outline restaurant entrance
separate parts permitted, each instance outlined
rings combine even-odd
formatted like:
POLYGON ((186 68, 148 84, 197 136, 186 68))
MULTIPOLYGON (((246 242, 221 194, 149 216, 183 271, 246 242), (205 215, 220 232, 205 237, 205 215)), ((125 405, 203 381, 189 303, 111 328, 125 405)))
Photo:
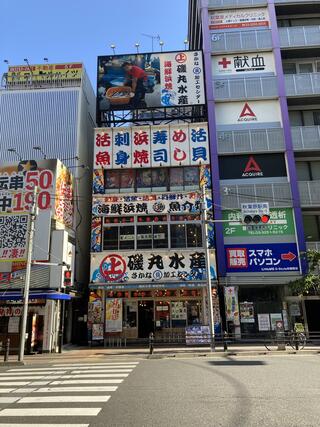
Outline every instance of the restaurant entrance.
POLYGON ((146 338, 149 336, 150 332, 154 332, 154 324, 153 319, 154 315, 153 314, 154 302, 149 300, 150 301, 139 301, 138 308, 138 337, 141 338, 146 338))

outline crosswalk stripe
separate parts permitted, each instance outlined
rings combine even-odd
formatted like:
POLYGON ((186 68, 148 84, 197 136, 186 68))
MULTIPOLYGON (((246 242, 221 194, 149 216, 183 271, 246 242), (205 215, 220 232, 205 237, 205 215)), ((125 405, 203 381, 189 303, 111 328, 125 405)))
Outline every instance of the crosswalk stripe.
POLYGON ((94 416, 98 415, 102 408, 84 408, 78 407, 80 408, 24 408, 4 409, 0 411, 0 417, 20 417, 31 416, 35 417, 44 416, 94 416))
POLYGON ((0 394, 5 393, 9 393, 15 390, 14 388, 0 388, 0 394))
POLYGON ((41 376, 36 375, 34 376, 26 376, 8 377, 0 377, 0 385, 2 381, 21 380, 42 380, 57 379, 62 377, 61 375, 45 376, 39 375, 41 376))
POLYGON ((2 377, 9 376, 13 378, 18 377, 22 376, 20 375, 30 375, 30 376, 34 374, 35 375, 41 376, 48 375, 55 375, 59 376, 62 375, 68 371, 60 371, 62 372, 53 371, 35 372, 35 373, 27 371, 24 373, 24 371, 20 371, 22 372, 11 372, 1 373, 0 375, 0 379, 1 381, 2 377))
POLYGON ((20 397, 0 397, 0 404, 3 403, 12 403, 16 402, 19 398, 20 397))
POLYGON ((77 379, 75 380, 68 380, 54 381, 49 384, 52 385, 58 385, 77 384, 111 384, 109 383, 119 384, 123 382, 123 379, 100 379, 102 380, 96 379, 77 379))
MULTIPOLYGON (((69 392, 101 392, 99 391, 105 392, 109 392, 116 391, 118 387, 116 386, 87 386, 73 387, 68 386, 66 387, 45 387, 37 389, 32 390, 36 393, 49 393, 54 392, 52 393, 58 392, 56 393, 69 392)), ((22 390, 24 389, 19 389, 22 390)))
POLYGON ((67 375, 60 377, 65 379, 80 378, 112 378, 110 377, 117 378, 125 378, 129 376, 129 373, 104 373, 100 374, 83 374, 67 375))
POLYGON ((65 374, 66 370, 64 367, 63 369, 59 368, 51 368, 46 367, 48 368, 17 368, 8 370, 8 372, 15 372, 19 373, 24 372, 38 372, 38 370, 40 374, 41 371, 48 372, 57 373, 51 371, 60 371, 65 374))
POLYGON ((89 424, 37 424, 31 423, 33 424, 28 424, 22 423, 24 424, 9 423, 11 424, 4 423, 0 423, 0 427, 55 427, 59 426, 60 427, 89 427, 89 424))
POLYGON ((67 367, 72 366, 77 367, 84 366, 82 367, 91 366, 104 366, 123 365, 137 365, 141 362, 108 362, 104 363, 85 363, 67 364, 55 364, 52 366, 57 367, 67 367))
POLYGON ((18 401, 19 404, 32 403, 56 403, 67 402, 65 403, 74 402, 106 402, 112 397, 108 395, 102 396, 87 395, 71 396, 61 395, 63 396, 48 396, 26 397, 23 398, 18 401))
POLYGON ((22 386, 26 385, 30 383, 30 381, 8 381, 2 382, 1 380, 1 386, 22 386))
POLYGON ((93 370, 75 370, 71 371, 71 374, 77 374, 86 373, 90 374, 93 373, 93 374, 98 373, 120 373, 131 372, 134 370, 132 369, 105 369, 97 370, 91 369, 93 370))
MULTIPOLYGON (((106 369, 110 370, 119 369, 133 369, 137 366, 129 365, 116 365, 112 366, 105 366, 101 367, 101 370, 106 369)), ((99 366, 89 366, 87 367, 72 367, 72 370, 100 370, 99 366)))
POLYGON ((31 393, 37 390, 36 388, 19 388, 17 389, 12 389, 12 392, 15 393, 31 393))

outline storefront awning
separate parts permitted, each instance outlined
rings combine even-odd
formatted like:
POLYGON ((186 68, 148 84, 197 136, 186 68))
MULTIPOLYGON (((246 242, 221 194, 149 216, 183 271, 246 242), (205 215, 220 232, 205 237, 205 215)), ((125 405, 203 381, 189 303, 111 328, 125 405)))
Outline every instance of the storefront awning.
MULTIPOLYGON (((62 300, 71 300, 71 296, 68 294, 66 294, 58 292, 42 291, 44 292, 39 291, 37 292, 30 292, 29 296, 29 300, 36 299, 62 300)), ((0 295, 0 299, 1 301, 8 300, 15 301, 24 299, 23 298, 23 294, 19 292, 1 292, 0 295)))
MULTIPOLYGON (((184 282, 164 283, 160 282, 152 283, 126 283, 122 284, 98 283, 90 283, 88 288, 93 290, 102 289, 112 291, 140 290, 146 290, 157 289, 155 290, 164 289, 181 289, 179 288, 190 289, 202 288, 208 285, 205 281, 192 282, 186 281, 184 282)), ((217 282, 212 280, 212 286, 216 286, 217 282)))

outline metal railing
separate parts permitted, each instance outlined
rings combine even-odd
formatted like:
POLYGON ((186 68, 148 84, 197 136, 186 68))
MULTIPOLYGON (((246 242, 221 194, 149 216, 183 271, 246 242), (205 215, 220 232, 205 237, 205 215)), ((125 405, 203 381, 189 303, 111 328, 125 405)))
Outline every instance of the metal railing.
POLYGON ((317 181, 300 181, 298 182, 300 197, 301 206, 303 207, 307 207, 320 206, 320 180, 315 180, 317 181))
POLYGON ((306 246, 307 250, 313 250, 320 251, 320 242, 318 241, 316 242, 306 242, 306 246))
POLYGON ((245 130, 223 131, 218 131, 217 135, 218 139, 218 150, 219 154, 239 153, 248 152, 265 152, 284 151, 285 149, 284 137, 282 128, 278 128, 274 129, 263 129, 245 130))
POLYGON ((267 0, 209 0, 208 5, 209 8, 231 7, 245 7, 252 6, 254 7, 267 4, 267 0))
POLYGON ((313 46, 320 45, 320 25, 314 26, 307 26, 285 27, 279 28, 280 44, 281 48, 288 47, 304 47, 304 46, 308 47, 313 46))
POLYGON ((265 29, 263 30, 240 31, 224 32, 220 32, 216 33, 212 32, 211 39, 211 48, 213 53, 224 52, 229 52, 247 50, 247 51, 259 49, 259 50, 268 49, 272 49, 271 29, 265 29))
POLYGON ((291 128, 291 130, 293 145, 295 151, 306 150, 320 150, 320 126, 296 126, 291 128))
POLYGON ((214 80, 215 99, 220 100, 233 99, 231 100, 252 99, 264 97, 267 98, 274 98, 278 97, 277 80, 276 76, 268 76, 266 77, 236 78, 237 79, 220 79, 214 80))
POLYGON ((224 209, 241 209, 241 203, 259 202, 263 201, 268 202, 270 207, 292 207, 292 200, 291 191, 289 183, 272 183, 268 184, 261 184, 239 185, 221 185, 221 204, 224 209))
POLYGON ((304 95, 302 96, 316 95, 320 96, 320 73, 303 73, 299 74, 285 74, 285 80, 286 94, 289 98, 291 96, 295 96, 304 95))

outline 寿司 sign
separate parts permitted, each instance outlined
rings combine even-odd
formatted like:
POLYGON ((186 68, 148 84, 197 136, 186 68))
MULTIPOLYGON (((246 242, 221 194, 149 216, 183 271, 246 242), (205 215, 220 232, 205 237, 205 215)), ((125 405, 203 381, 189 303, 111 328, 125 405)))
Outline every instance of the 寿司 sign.
POLYGON ((112 169, 150 167, 158 167, 181 166, 205 164, 209 164, 208 137, 208 132, 207 123, 193 123, 188 124, 153 126, 102 128, 95 129, 94 144, 94 169, 112 169))
POLYGON ((214 11, 209 14, 209 30, 220 30, 237 28, 268 27, 269 25, 269 17, 267 8, 252 8, 248 9, 237 9, 214 11))

